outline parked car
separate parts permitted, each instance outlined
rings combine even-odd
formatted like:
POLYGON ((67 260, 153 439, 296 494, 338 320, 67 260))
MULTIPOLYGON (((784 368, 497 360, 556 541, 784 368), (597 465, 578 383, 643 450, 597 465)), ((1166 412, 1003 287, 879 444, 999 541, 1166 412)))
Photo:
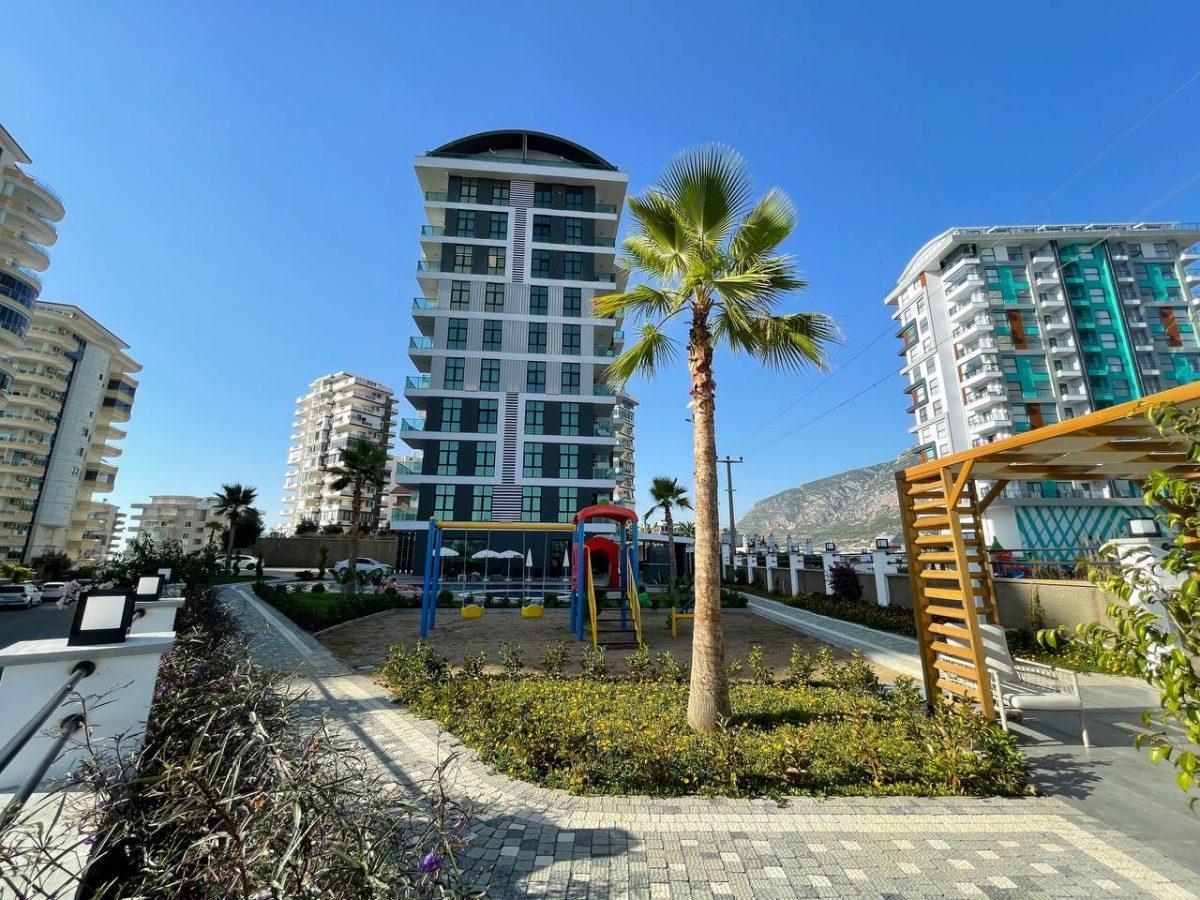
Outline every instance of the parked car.
POLYGON ((43 601, 57 601, 63 598, 66 587, 66 582, 45 582, 41 588, 41 593, 43 601))
MULTIPOLYGON (((391 574, 393 570, 392 566, 371 558, 363 558, 361 557, 357 559, 357 571, 360 573, 368 573, 380 571, 385 575, 391 574)), ((332 568, 335 573, 340 574, 344 573, 350 565, 350 560, 343 560, 334 564, 332 568)))
POLYGON ((230 559, 239 567, 239 571, 245 572, 254 570, 259 561, 258 558, 244 554, 237 554, 232 557, 223 554, 216 557, 216 561, 219 566, 226 567, 229 563, 226 561, 230 559))
POLYGON ((42 603, 42 594, 34 584, 14 584, 0 585, 0 605, 7 606, 19 606, 27 609, 42 603))

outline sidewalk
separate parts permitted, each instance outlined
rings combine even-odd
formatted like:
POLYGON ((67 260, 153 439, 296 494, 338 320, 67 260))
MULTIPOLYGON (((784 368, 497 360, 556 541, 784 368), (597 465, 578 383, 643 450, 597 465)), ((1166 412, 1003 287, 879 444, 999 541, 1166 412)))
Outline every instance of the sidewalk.
POLYGON ((1111 830, 1057 799, 885 798, 799 798, 781 806, 771 801, 704 798, 578 797, 496 775, 435 725, 402 712, 368 677, 350 671, 317 642, 254 598, 248 588, 239 584, 223 590, 240 614, 256 660, 293 672, 315 704, 329 711, 402 785, 417 785, 433 771, 434 761, 460 750, 447 769, 453 790, 480 805, 467 860, 490 896, 641 897, 949 896, 978 897, 1011 890, 1023 896, 1115 896, 1196 897, 1200 880, 1141 844, 1111 830))

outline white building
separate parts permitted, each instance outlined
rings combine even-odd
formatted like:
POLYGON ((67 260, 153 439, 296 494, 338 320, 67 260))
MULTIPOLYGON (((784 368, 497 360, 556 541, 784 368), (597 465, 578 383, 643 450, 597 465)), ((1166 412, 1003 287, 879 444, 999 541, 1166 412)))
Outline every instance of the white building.
MULTIPOLYGON (((913 257, 886 298, 904 345, 906 391, 915 421, 910 430, 924 459, 944 456, 1196 380, 1200 375, 1200 340, 1192 323, 1200 276, 1194 266, 1200 226, 1165 223, 1126 223, 954 228, 935 236, 913 257)), ((1143 514, 1137 489, 1128 483, 1047 482, 1010 485, 984 516, 985 537, 1009 549, 1026 549, 1073 558, 1078 548, 1122 534, 1127 519, 1143 514)))
MULTIPOLYGON (((319 378, 310 385, 308 393, 298 398, 291 446, 287 458, 288 472, 285 478, 282 519, 286 533, 293 533, 302 520, 309 519, 321 526, 330 525, 349 526, 352 518, 351 490, 335 491, 328 470, 338 464, 340 451, 354 443, 366 441, 391 449, 394 390, 377 382, 342 371, 319 378)), ((372 491, 364 504, 361 525, 371 527, 379 522, 380 498, 372 491)))
POLYGON ((196 552, 210 542, 220 543, 215 527, 209 527, 211 523, 226 526, 226 520, 215 512, 215 504, 212 499, 183 495, 153 495, 149 501, 132 504, 132 527, 130 541, 148 537, 155 542, 178 541, 184 552, 196 552))
POLYGON ((126 514, 117 507, 104 500, 93 505, 85 514, 85 525, 82 535, 84 547, 80 557, 81 562, 93 565, 103 564, 109 557, 118 553, 124 537, 126 514))

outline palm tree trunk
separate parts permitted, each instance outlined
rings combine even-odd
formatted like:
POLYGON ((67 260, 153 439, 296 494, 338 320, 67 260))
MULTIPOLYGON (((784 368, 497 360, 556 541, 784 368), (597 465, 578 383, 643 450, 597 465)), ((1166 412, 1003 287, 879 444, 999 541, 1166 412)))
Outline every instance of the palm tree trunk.
POLYGON ((349 601, 357 586, 357 562, 360 546, 360 539, 359 535, 362 500, 362 494, 361 487, 356 484, 353 490, 352 501, 352 518, 350 534, 351 540, 351 552, 346 581, 343 585, 343 597, 349 601))
POLYGON ((669 586, 671 590, 675 589, 678 580, 677 567, 675 553, 674 530, 673 519, 669 503, 664 509, 668 540, 669 568, 669 586))
POLYGON ((694 315, 689 337, 688 352, 693 417, 695 496, 695 613, 687 721, 692 728, 701 732, 712 732, 731 711, 726 671, 720 602, 720 569, 715 432, 715 384, 712 367, 712 336, 705 311, 699 309, 694 315))
POLYGON ((234 560, 233 561, 235 535, 237 516, 231 512, 229 516, 229 528, 227 544, 226 569, 231 573, 233 572, 234 560))

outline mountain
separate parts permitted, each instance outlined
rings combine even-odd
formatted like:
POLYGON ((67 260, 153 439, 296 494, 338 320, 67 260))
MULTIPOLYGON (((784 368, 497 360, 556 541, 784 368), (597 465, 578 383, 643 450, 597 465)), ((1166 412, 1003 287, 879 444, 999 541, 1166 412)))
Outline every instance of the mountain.
POLYGON ((919 461, 914 454, 906 453, 896 459, 846 471, 799 485, 756 502, 737 525, 740 534, 774 535, 779 540, 789 535, 801 541, 811 537, 819 546, 829 539, 843 546, 871 546, 877 535, 895 536, 901 531, 894 473, 919 461))

